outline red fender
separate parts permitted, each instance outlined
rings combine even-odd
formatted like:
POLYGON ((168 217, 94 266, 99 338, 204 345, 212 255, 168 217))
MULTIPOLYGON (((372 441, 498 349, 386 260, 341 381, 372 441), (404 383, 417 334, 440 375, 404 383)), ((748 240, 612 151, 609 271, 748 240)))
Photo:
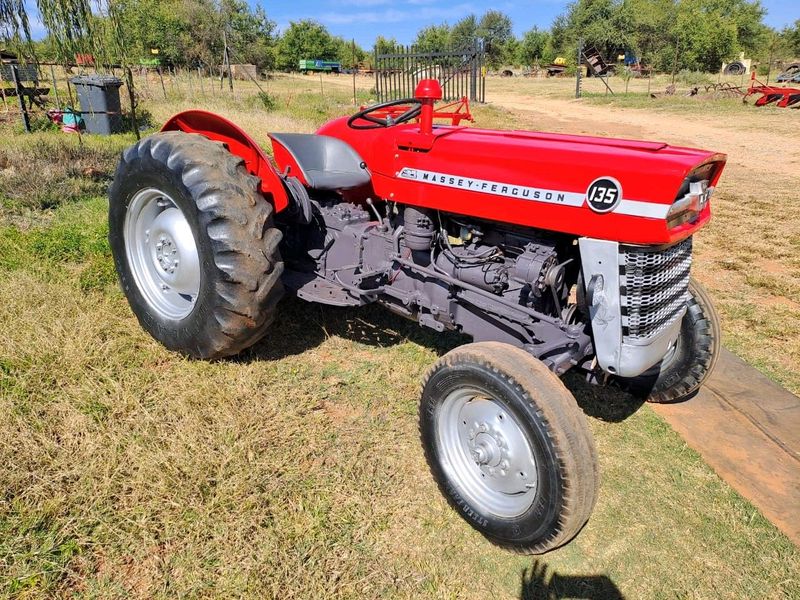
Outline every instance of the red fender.
POLYGON ((281 177, 261 147, 241 128, 225 118, 210 112, 199 110, 189 110, 177 114, 170 118, 160 131, 180 131, 200 134, 210 139, 224 143, 231 153, 242 158, 248 172, 260 178, 262 194, 271 199, 276 213, 285 209, 290 202, 281 177))

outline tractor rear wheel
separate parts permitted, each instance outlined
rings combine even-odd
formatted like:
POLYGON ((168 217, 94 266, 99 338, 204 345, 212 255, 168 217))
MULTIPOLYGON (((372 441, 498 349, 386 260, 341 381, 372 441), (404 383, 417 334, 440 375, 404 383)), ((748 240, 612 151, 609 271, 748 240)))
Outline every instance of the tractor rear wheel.
POLYGON ((143 328, 168 348, 198 358, 213 359, 235 354, 260 339, 273 318, 276 304, 282 293, 280 278, 283 268, 278 248, 282 233, 273 226, 273 208, 258 191, 258 179, 247 172, 242 161, 219 144, 199 135, 165 131, 142 140, 124 151, 110 190, 109 239, 120 281, 131 307, 143 328))
POLYGON ((450 504, 465 520, 493 543, 518 553, 535 554, 547 552, 569 542, 587 522, 597 498, 599 475, 594 444, 584 415, 563 383, 539 361, 523 350, 502 343, 484 342, 461 346, 442 357, 431 369, 424 380, 420 412, 420 433, 426 457, 435 480, 450 504))
POLYGON ((689 299, 686 312, 682 320, 680 334, 674 346, 662 361, 644 373, 634 378, 619 379, 622 388, 652 403, 672 403, 686 400, 694 395, 711 373, 719 356, 721 340, 721 328, 718 315, 706 290, 692 278, 689 285, 689 299))

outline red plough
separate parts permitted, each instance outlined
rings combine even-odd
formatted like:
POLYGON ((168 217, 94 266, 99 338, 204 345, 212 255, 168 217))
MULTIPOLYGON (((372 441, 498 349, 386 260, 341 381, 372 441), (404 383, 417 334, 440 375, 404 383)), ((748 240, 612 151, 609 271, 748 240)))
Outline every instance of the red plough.
POLYGON ((790 107, 795 108, 800 108, 800 88, 795 88, 766 85, 757 80, 754 72, 751 78, 751 84, 747 92, 743 98, 745 102, 750 95, 760 95, 755 102, 755 106, 764 106, 775 103, 776 107, 786 108, 790 107))

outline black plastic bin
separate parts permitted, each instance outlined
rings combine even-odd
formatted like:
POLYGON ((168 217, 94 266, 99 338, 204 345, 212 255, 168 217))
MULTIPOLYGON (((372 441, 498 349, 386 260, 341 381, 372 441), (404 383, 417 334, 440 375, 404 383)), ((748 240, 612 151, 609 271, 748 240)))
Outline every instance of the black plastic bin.
POLYGON ((85 75, 75 77, 70 80, 76 90, 81 110, 81 114, 85 123, 87 132, 93 134, 108 135, 121 132, 123 128, 120 100, 119 89, 123 82, 117 77, 106 75, 85 75))

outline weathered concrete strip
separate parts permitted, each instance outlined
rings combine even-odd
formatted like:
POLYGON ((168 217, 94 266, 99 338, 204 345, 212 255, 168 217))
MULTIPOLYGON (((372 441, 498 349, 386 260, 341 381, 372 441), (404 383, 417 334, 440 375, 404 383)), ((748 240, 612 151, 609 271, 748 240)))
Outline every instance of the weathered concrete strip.
POLYGON ((652 406, 719 475, 743 496, 749 500, 796 544, 800 547, 800 398, 785 390, 724 349, 710 379, 697 395, 685 403, 652 406))

